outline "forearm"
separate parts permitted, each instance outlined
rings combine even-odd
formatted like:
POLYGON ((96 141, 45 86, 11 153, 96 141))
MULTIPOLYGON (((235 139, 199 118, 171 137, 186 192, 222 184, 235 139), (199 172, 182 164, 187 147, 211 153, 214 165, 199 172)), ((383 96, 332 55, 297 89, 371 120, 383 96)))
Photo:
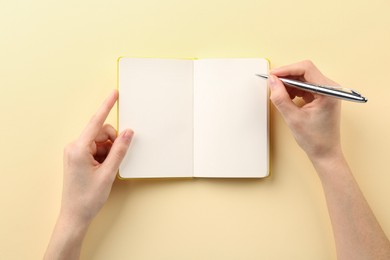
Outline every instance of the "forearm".
POLYGON ((82 223, 77 223, 71 218, 60 215, 58 219, 51 238, 43 260, 60 260, 64 259, 69 260, 79 259, 82 243, 85 235, 89 225, 82 223))
POLYGON ((390 243, 380 226, 363 195, 351 172, 347 163, 340 149, 337 153, 332 156, 319 158, 310 158, 321 180, 334 233, 338 259, 390 259, 390 243))

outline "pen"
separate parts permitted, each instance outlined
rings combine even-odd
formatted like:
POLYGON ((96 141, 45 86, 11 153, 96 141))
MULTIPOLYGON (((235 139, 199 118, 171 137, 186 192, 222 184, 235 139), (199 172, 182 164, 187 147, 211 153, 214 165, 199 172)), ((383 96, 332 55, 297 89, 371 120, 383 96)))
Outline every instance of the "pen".
MULTIPOLYGON (((290 86, 304 90, 310 92, 319 94, 333 97, 345 100, 363 103, 367 102, 367 99, 357 92, 351 89, 347 89, 339 87, 327 86, 320 85, 284 78, 279 78, 282 82, 290 86)), ((264 74, 255 74, 255 75, 263 78, 267 80, 269 76, 264 74)))

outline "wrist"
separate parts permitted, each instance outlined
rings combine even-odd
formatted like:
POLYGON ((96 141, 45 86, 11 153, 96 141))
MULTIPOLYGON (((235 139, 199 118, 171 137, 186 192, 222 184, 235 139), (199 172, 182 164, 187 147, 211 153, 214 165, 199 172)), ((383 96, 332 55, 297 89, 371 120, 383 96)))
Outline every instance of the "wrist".
POLYGON ((79 259, 82 243, 88 228, 88 223, 81 223, 67 216, 66 214, 60 213, 58 218, 51 238, 47 249, 45 253, 44 259, 56 259, 60 260, 65 259, 79 259))
POLYGON ((339 162, 344 160, 344 156, 340 146, 337 146, 325 152, 317 153, 307 153, 308 158, 309 158, 313 165, 317 170, 317 171, 325 168, 330 169, 337 165, 341 163, 339 162))
POLYGON ((88 229, 90 222, 78 219, 78 218, 64 212, 61 212, 57 220, 56 227, 63 231, 65 236, 66 235, 70 238, 76 240, 80 239, 81 240, 83 239, 88 229))
POLYGON ((308 156, 312 163, 316 171, 322 182, 332 181, 339 181, 345 178, 350 178, 350 172, 348 164, 340 147, 336 148, 330 152, 319 155, 308 155, 308 156))
POLYGON ((341 145, 336 145, 332 147, 327 149, 319 150, 309 152, 305 152, 313 164, 329 164, 330 162, 334 162, 344 158, 344 156, 342 150, 341 145))

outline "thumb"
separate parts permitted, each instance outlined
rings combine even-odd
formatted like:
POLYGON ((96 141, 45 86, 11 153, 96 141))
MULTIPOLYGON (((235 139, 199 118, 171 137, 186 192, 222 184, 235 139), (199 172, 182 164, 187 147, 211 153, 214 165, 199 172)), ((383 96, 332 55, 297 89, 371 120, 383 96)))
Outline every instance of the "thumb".
POLYGON ((298 109, 297 107, 291 99, 285 87, 281 81, 275 76, 274 75, 270 75, 268 81, 271 92, 270 99, 274 105, 282 115, 282 116, 286 118, 287 117, 289 113, 298 109))
POLYGON ((102 166, 103 166, 108 175, 112 175, 114 179, 116 175, 119 168, 119 166, 126 154, 131 142, 134 133, 131 129, 127 129, 122 132, 119 135, 115 140, 111 148, 109 153, 106 158, 102 166))

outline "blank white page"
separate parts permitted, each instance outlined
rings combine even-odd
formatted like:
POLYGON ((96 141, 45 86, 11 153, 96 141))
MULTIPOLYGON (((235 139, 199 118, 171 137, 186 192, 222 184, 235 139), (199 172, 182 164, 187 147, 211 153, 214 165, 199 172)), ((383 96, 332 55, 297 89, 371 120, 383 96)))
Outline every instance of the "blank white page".
POLYGON ((119 131, 131 127, 135 133, 129 150, 120 167, 119 174, 121 178, 148 178, 171 177, 188 177, 193 176, 193 60, 168 59, 122 58, 119 61, 119 131))
POLYGON ((263 59, 206 59, 195 61, 194 66, 194 177, 236 177, 241 178, 264 177, 269 174, 268 113, 268 93, 266 81, 256 76, 255 73, 268 73, 268 62, 263 59))

